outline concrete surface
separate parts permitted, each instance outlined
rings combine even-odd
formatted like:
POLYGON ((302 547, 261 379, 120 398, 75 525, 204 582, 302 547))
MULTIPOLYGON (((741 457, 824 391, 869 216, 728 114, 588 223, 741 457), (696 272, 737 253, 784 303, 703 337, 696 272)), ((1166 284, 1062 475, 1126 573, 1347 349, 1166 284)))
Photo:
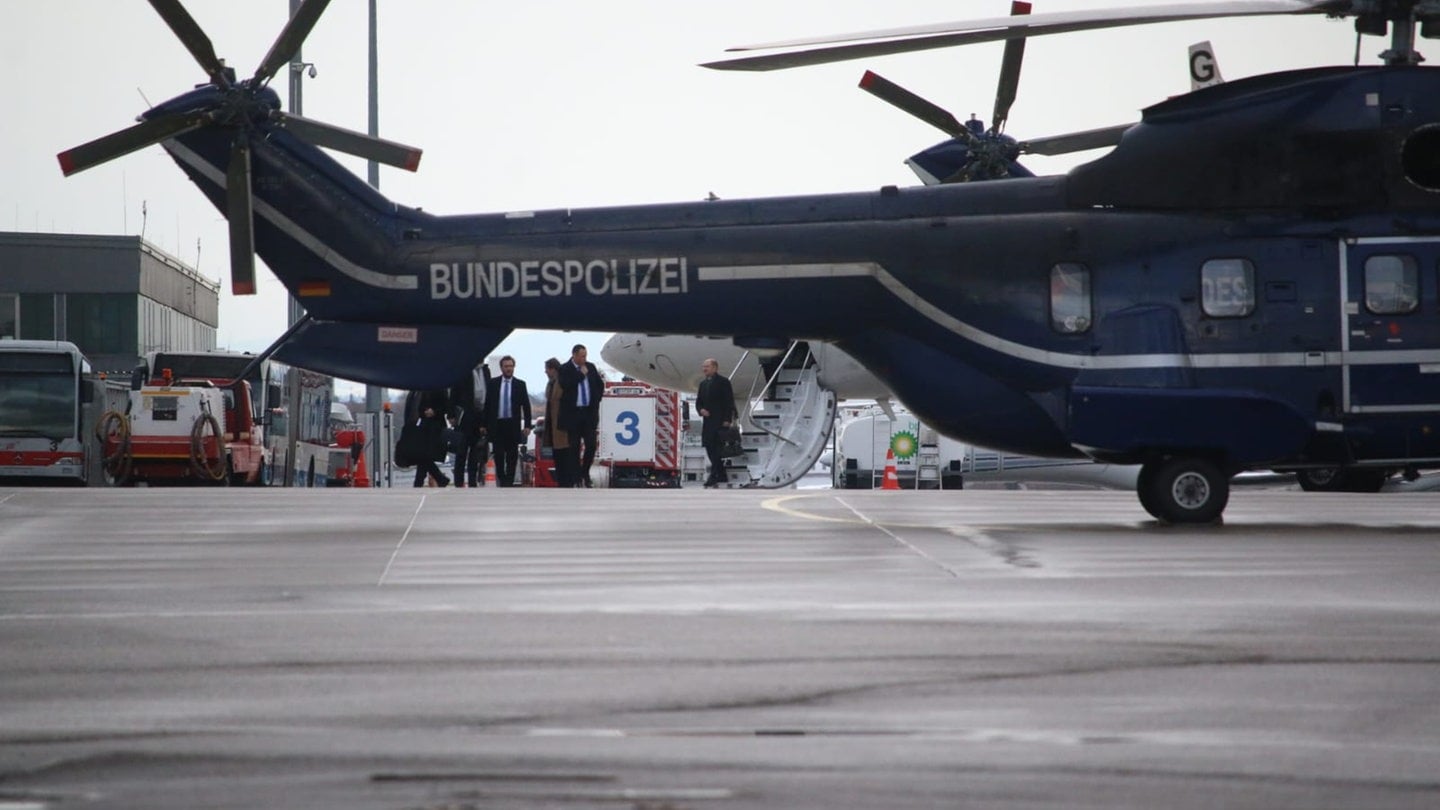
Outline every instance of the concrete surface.
POLYGON ((481 490, 304 491, 0 489, 0 810, 67 808, 718 808, 1428 808, 1440 806, 1440 495, 1364 495, 1237 489, 1222 527, 1165 528, 1149 520, 1131 494, 1114 492, 545 491, 481 490))

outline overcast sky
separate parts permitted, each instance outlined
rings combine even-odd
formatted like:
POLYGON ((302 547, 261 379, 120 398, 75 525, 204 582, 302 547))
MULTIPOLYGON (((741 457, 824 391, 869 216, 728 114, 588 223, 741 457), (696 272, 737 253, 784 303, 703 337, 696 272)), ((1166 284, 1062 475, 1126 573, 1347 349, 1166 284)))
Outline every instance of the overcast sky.
MULTIPOLYGON (((902 160, 945 136, 855 88, 862 71, 870 68, 964 117, 991 110, 1002 47, 997 43, 769 73, 724 73, 696 67, 736 44, 1006 14, 1009 0, 823 0, 605 0, 496 3, 473 0, 379 0, 381 135, 425 149, 418 174, 382 167, 381 192, 399 202, 442 214, 697 200, 712 192, 726 198, 859 190, 918 183, 902 160)), ((0 60, 5 60, 7 113, 0 129, 0 229, 61 233, 137 234, 222 282, 220 346, 260 351, 284 330, 284 290, 262 265, 258 296, 238 300, 229 296, 225 221, 157 145, 66 180, 58 170, 55 153, 128 125, 149 105, 177 95, 205 77, 193 59, 144 0, 0 1, 0 60)), ((1275 70, 1352 62, 1355 40, 1350 21, 1283 17, 1177 23, 1034 38, 1027 47, 1024 73, 1006 131, 1022 138, 1134 121, 1142 107, 1187 90, 1186 47, 1210 39, 1227 80, 1275 70)), ((305 81, 304 115, 362 131, 367 128, 366 0, 334 0, 303 49, 319 76, 305 81)), ((288 16, 289 0, 184 0, 227 63, 249 77, 288 16)), ((544 357, 565 354, 576 340, 590 344, 594 360, 606 334, 517 333, 499 348, 518 356, 521 376, 539 380, 544 357)), ((1036 0, 1035 12, 1158 4, 1154 2, 1036 0)), ((1025 161, 1040 173, 1062 172, 1089 155, 1025 161)), ((1361 62, 1375 63, 1384 41, 1366 38, 1361 62)), ((364 162, 340 156, 363 179, 364 162)), ((1435 59, 1440 48, 1427 41, 1420 47, 1435 59)), ((272 85, 285 97, 283 74, 272 85)))

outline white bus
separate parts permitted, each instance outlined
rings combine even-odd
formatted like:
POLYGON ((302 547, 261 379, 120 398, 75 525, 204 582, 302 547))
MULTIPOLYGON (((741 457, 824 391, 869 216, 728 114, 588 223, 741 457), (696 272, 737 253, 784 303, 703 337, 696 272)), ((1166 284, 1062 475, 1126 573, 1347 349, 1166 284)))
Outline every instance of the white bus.
POLYGON ((86 447, 87 431, 86 406, 94 399, 94 384, 90 377, 90 365, 75 344, 64 341, 8 340, 0 340, 0 483, 26 483, 83 485, 87 482, 86 447))

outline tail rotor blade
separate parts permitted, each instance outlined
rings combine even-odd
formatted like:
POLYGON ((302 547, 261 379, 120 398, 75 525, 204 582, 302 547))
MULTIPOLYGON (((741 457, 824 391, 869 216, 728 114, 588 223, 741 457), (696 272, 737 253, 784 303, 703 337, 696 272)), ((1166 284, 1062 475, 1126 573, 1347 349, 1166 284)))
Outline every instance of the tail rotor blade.
POLYGON ((279 69, 289 62, 308 36, 328 4, 331 0, 306 0, 286 25, 259 66, 252 83, 257 85, 269 81, 279 69))
POLYGON ((351 130, 294 115, 276 112, 271 117, 297 136, 314 144, 411 171, 417 171, 422 154, 420 149, 351 130))
POLYGON ((223 63, 216 54, 211 41, 184 7, 179 0, 150 0, 150 3, 210 77, 221 86, 228 86, 223 63))
POLYGON ((227 216, 229 223, 229 237, 231 260, 231 277, 232 293, 236 295, 253 295, 255 290, 254 239, 251 181, 251 158, 248 137, 243 133, 239 133, 232 144, 231 156, 227 171, 227 216))
POLYGON ((938 106, 871 71, 866 71, 859 84, 860 88, 954 137, 967 137, 970 133, 951 113, 938 106))
MULTIPOLYGON (((1008 112, 1016 97, 1025 47, 1026 39, 1022 37, 1006 40, 994 109, 991 119, 991 130, 997 133, 1001 132, 1008 117, 1008 112)), ((1031 3, 1023 0, 1013 0, 1011 7, 1011 16, 1029 15, 1031 11, 1031 3)))
POLYGON ((163 116, 148 120, 57 154, 63 174, 68 176, 205 125, 211 118, 205 114, 163 116))

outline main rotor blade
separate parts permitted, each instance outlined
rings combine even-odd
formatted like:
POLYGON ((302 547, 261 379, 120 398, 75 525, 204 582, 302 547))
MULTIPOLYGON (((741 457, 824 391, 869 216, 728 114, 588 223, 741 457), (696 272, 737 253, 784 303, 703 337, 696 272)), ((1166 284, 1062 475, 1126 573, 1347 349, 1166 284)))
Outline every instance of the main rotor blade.
POLYGON ((257 69, 252 83, 257 85, 269 81, 281 67, 289 63, 311 31, 328 4, 331 0, 306 0, 288 22, 257 69))
POLYGON ((860 88, 954 137, 963 137, 970 133, 951 113, 940 107, 871 71, 866 71, 859 84, 860 88))
POLYGON ((1023 141, 1018 144, 1020 152, 1050 156, 1113 146, 1119 143, 1122 135, 1131 128, 1133 123, 1023 141))
POLYGON ((213 80, 222 87, 228 86, 229 82, 225 77, 223 61, 218 58, 214 50, 212 42, 178 0, 149 0, 151 5, 160 15, 200 65, 213 80))
MULTIPOLYGON (((995 104, 991 119, 991 130, 996 133, 1002 132, 1010 108, 1017 96, 1018 84, 1026 42, 1026 38, 1014 38, 1006 40, 997 90, 995 104)), ((1011 7, 1011 17, 1030 15, 1032 4, 1023 0, 1013 0, 1011 7)))
POLYGON ((299 137, 319 146, 326 147, 407 170, 416 172, 422 155, 422 150, 362 133, 294 115, 277 112, 272 113, 272 118, 299 137))
POLYGON ((229 243, 231 258, 231 285, 233 295, 253 295, 255 290, 254 242, 250 147, 247 134, 241 131, 232 143, 231 157, 227 170, 227 216, 229 223, 229 243))
POLYGON ((1353 0, 1228 0, 1224 2, 1195 2, 1158 6, 1034 14, 1019 22, 1007 17, 909 27, 757 44, 730 48, 728 52, 797 48, 825 45, 829 47, 715 61, 701 65, 712 69, 766 71, 1007 39, 1155 23, 1227 17, 1337 13, 1350 9, 1353 0))
POLYGON ((196 129, 208 123, 213 117, 207 113, 192 113, 157 117, 80 145, 57 155, 63 174, 68 176, 183 133, 196 129))

